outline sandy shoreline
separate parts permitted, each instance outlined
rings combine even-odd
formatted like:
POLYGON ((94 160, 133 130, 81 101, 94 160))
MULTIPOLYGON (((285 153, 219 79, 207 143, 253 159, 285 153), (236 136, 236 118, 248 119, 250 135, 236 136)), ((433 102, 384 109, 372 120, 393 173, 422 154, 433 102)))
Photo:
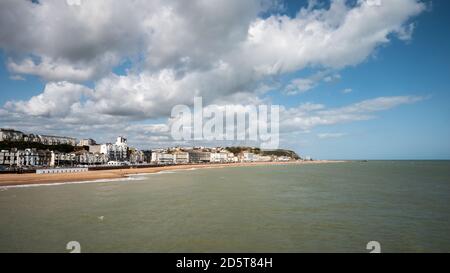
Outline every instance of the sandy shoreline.
POLYGON ((180 165, 159 167, 136 169, 105 170, 95 171, 91 171, 83 173, 61 174, 0 174, 0 186, 38 185, 39 184, 50 184, 75 182, 81 182, 110 179, 118 179, 125 178, 130 175, 158 173, 158 172, 174 170, 181 170, 207 168, 241 167, 248 166, 279 165, 287 165, 296 164, 300 165, 309 164, 316 164, 337 163, 343 161, 313 161, 309 162, 268 162, 248 163, 226 164, 210 164, 188 165, 180 165))

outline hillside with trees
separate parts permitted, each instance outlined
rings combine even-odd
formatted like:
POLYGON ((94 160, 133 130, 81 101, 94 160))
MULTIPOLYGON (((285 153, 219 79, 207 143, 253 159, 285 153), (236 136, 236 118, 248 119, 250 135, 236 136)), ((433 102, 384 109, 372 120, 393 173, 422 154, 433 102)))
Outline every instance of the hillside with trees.
POLYGON ((235 154, 239 154, 244 152, 248 152, 264 156, 286 156, 290 157, 294 159, 302 159, 293 151, 284 149, 270 150, 261 150, 260 148, 250 147, 226 147, 226 151, 227 150, 235 154))

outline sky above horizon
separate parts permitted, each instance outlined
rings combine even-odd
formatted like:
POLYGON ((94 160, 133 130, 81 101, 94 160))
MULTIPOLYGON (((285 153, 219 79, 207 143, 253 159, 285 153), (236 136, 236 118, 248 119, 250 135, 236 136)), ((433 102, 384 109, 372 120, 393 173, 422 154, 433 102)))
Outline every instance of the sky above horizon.
MULTIPOLYGON (((16 128, 25 132, 91 138, 101 142, 113 142, 117 135, 126 135, 130 144, 142 149, 188 144, 175 142, 170 138, 171 110, 177 104, 192 106, 195 95, 201 97, 205 105, 245 105, 280 104, 280 147, 292 149, 301 155, 322 159, 450 159, 450 89, 450 2, 443 0, 355 0, 351 1, 213 0, 174 1, 170 0, 98 1, 72 0, 1 0, 0 8, 0 128, 16 128)), ((231 144, 205 141, 195 144, 209 146, 231 144)))

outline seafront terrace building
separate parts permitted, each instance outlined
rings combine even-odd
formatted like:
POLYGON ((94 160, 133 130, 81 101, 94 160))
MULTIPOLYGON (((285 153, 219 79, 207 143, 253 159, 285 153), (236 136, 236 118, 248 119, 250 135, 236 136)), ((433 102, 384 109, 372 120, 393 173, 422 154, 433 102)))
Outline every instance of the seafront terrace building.
POLYGON ((7 167, 15 167, 19 168, 30 167, 58 167, 84 165, 105 165, 108 161, 106 155, 98 153, 92 153, 85 151, 81 151, 73 153, 63 153, 56 151, 30 149, 20 150, 12 149, 11 151, 5 150, 0 151, 0 165, 7 167))
POLYGON ((189 162, 189 153, 187 152, 176 152, 172 155, 174 155, 174 163, 177 164, 188 164, 189 162))
POLYGON ((104 165, 108 163, 108 159, 106 155, 105 154, 97 153, 92 153, 85 151, 82 151, 75 153, 75 161, 77 165, 104 165))
POLYGON ((95 140, 91 139, 83 139, 79 141, 78 146, 92 146, 97 144, 95 140))
POLYGON ((64 166, 72 166, 76 164, 76 157, 75 153, 63 153, 56 151, 52 151, 51 154, 51 158, 49 166, 51 167, 64 166))
POLYGON ((129 150, 129 162, 132 164, 140 164, 145 163, 145 156, 144 152, 133 148, 129 150))
POLYGON ((103 154, 107 155, 108 159, 112 161, 124 161, 128 160, 128 148, 127 141, 126 139, 122 137, 118 137, 116 143, 114 144, 109 143, 107 144, 102 144, 100 148, 100 152, 103 154))
POLYGON ((64 144, 74 146, 76 146, 77 142, 76 138, 66 137, 55 136, 37 135, 37 136, 39 139, 39 143, 47 145, 59 145, 64 144))
POLYGON ((68 137, 54 136, 42 135, 28 134, 24 134, 23 132, 12 129, 8 129, 0 128, 0 141, 21 142, 19 141, 39 143, 47 145, 56 145, 65 144, 75 146, 78 141, 74 138, 68 137))
POLYGON ((152 163, 168 165, 166 164, 174 164, 174 156, 173 154, 165 153, 155 152, 150 156, 152 157, 151 160, 152 163))
POLYGON ((24 139, 24 135, 22 132, 14 130, 15 129, 8 129, 0 128, 0 141, 23 141, 24 139))
POLYGON ((189 152, 189 157, 190 163, 210 163, 211 161, 211 154, 210 152, 196 151, 195 150, 189 152))
POLYGON ((5 150, 0 151, 0 165, 12 167, 24 167, 45 166, 49 166, 51 158, 51 151, 45 151, 32 149, 21 150, 13 149, 9 151, 5 150))
POLYGON ((257 161, 257 155, 253 153, 248 152, 244 152, 242 155, 242 161, 245 162, 253 162, 257 161))
POLYGON ((234 155, 233 153, 225 152, 224 151, 222 152, 211 153, 211 163, 227 163, 234 162, 234 155))
POLYGON ((14 152, 10 152, 9 150, 1 150, 0 153, 0 165, 7 166, 12 166, 16 164, 16 156, 14 152))

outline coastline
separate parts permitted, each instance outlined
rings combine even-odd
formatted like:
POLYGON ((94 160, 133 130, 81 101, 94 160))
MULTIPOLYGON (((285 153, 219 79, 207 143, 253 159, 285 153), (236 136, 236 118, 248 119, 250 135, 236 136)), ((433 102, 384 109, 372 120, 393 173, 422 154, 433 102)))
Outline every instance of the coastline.
POLYGON ((322 161, 275 162, 233 163, 235 164, 209 164, 187 165, 180 165, 156 167, 149 168, 135 169, 102 170, 96 171, 92 171, 81 173, 53 174, 0 174, 0 187, 13 186, 36 185, 45 185, 66 183, 89 182, 94 182, 97 180, 110 180, 125 179, 131 175, 160 173, 166 171, 177 170, 202 169, 215 168, 238 167, 277 165, 294 165, 316 164, 339 163, 346 161, 330 161, 324 160, 322 161))

